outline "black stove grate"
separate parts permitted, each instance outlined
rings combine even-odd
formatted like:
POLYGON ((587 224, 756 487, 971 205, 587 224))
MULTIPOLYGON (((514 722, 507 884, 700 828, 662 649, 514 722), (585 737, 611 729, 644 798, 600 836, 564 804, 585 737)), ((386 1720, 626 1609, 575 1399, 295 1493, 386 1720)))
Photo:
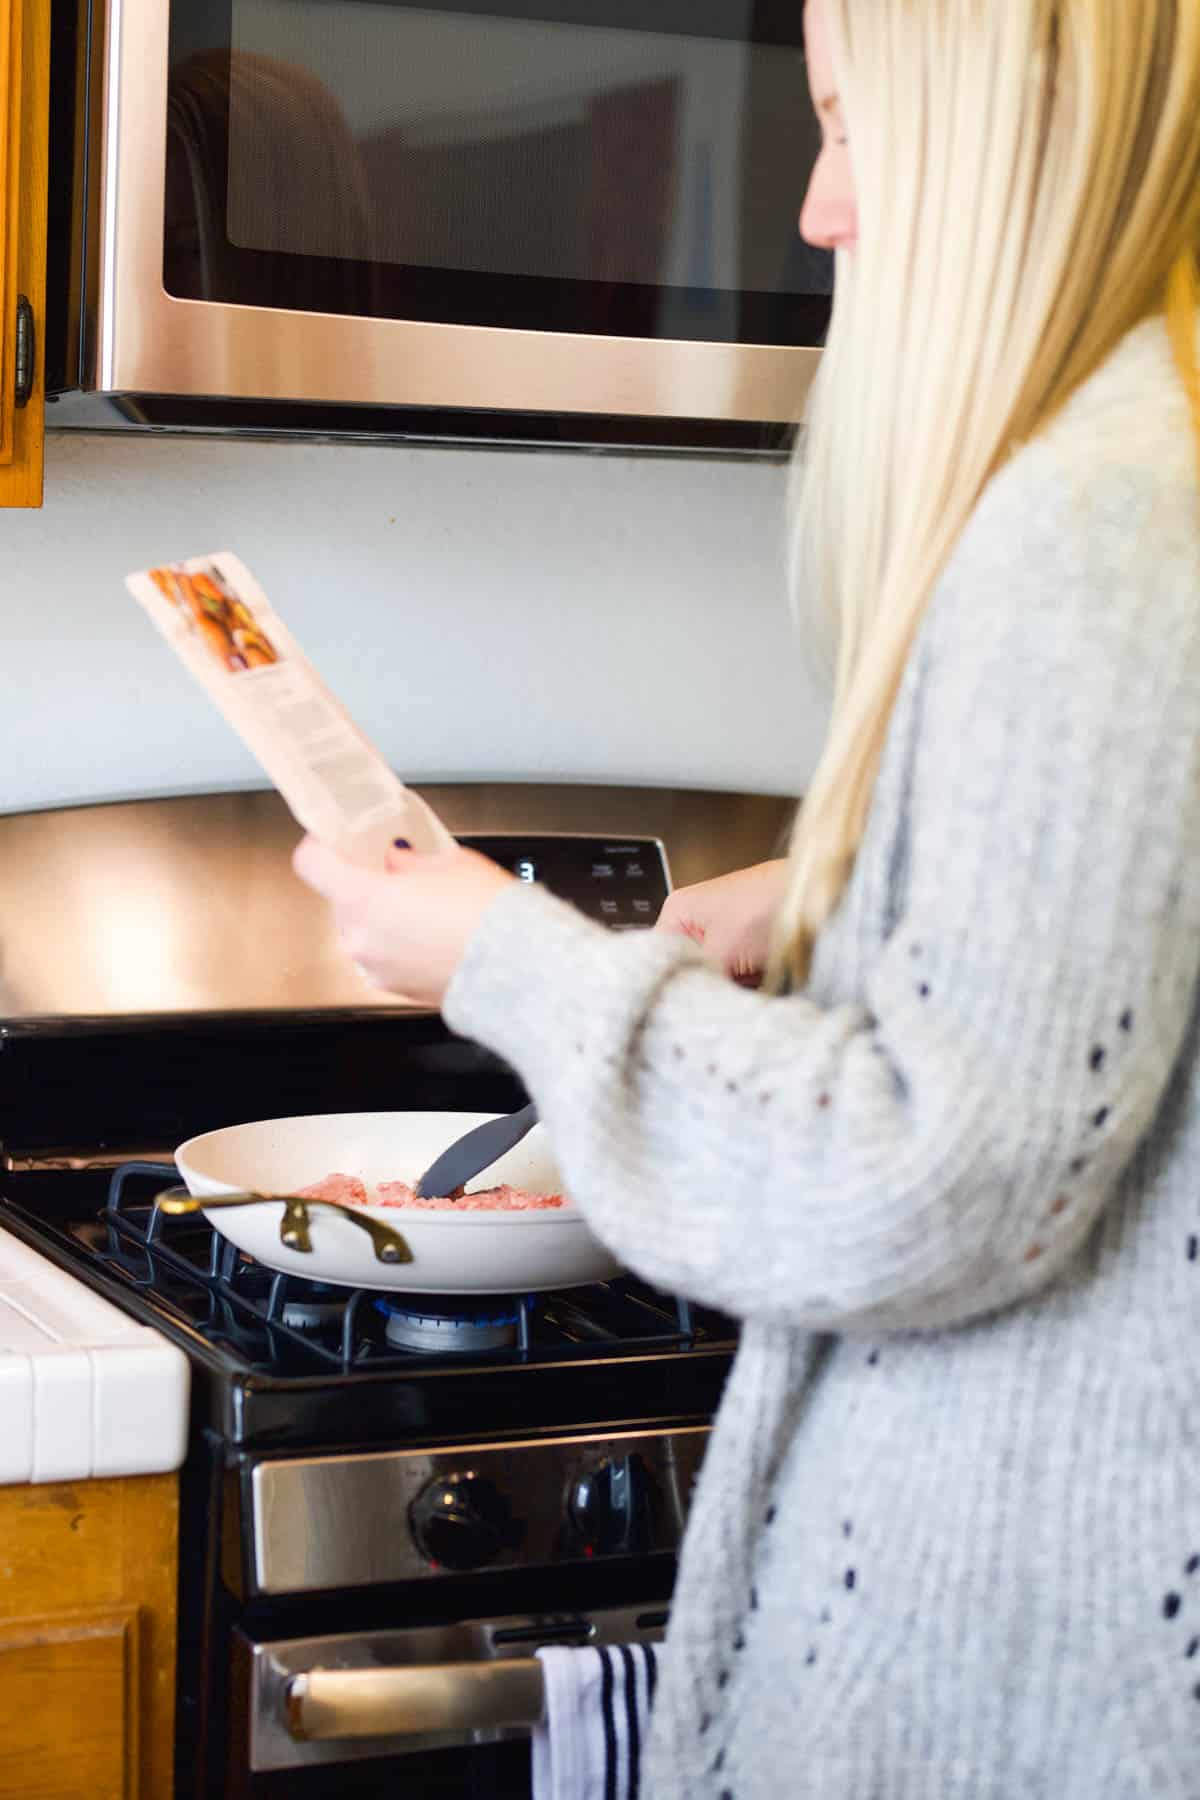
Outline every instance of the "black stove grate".
MULTIPOLYGON (((269 1269, 249 1258, 199 1215, 171 1216, 157 1208, 154 1195, 177 1180, 172 1164, 130 1161, 114 1171, 102 1211, 70 1230, 76 1241, 109 1272, 171 1313, 244 1370, 284 1377, 425 1369, 569 1359, 608 1353, 664 1352, 713 1345, 728 1338, 728 1323, 680 1298, 669 1298, 630 1278, 546 1293, 511 1296, 506 1308, 517 1315, 513 1346, 471 1350, 413 1348, 388 1342, 381 1300, 443 1310, 445 1296, 379 1294, 375 1290, 340 1288, 269 1269)), ((505 1305, 505 1296, 462 1296, 462 1307, 480 1315, 505 1305)))

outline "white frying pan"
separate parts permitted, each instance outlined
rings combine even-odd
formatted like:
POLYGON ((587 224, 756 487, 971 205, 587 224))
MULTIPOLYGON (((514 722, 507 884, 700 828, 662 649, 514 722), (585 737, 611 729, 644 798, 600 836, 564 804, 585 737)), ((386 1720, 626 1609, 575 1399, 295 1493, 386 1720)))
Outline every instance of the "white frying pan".
MULTIPOLYGON (((222 1208, 219 1197, 237 1194, 291 1195, 335 1172, 358 1177, 369 1187, 392 1179, 411 1182, 457 1137, 492 1114, 397 1112, 316 1115, 243 1124, 195 1136, 176 1150, 175 1160, 190 1195, 219 1202, 203 1211, 217 1230, 264 1265, 315 1280, 387 1291, 474 1293, 523 1293, 609 1279, 620 1267, 590 1233, 580 1213, 567 1201, 562 1208, 516 1212, 416 1210, 376 1205, 345 1207, 315 1201, 303 1202, 304 1214, 276 1199, 222 1208), (309 1239, 308 1251, 281 1241, 281 1229, 293 1245, 309 1239)), ((506 1183, 536 1193, 561 1193, 561 1178, 541 1125, 469 1185, 468 1191, 506 1183)))

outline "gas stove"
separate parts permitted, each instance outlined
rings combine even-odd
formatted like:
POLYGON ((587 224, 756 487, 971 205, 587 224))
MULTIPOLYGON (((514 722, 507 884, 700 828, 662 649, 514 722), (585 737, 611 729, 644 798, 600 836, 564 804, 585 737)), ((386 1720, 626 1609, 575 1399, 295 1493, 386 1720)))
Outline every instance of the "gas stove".
POLYGON ((0 1221, 177 1342, 192 1360, 195 1418, 240 1451, 298 1443, 306 1448, 387 1443, 400 1431, 520 1430, 609 1417, 628 1382, 637 1393, 637 1413, 702 1412, 719 1390, 732 1329, 727 1321, 678 1297, 663 1296, 631 1277, 548 1293, 497 1295, 377 1294, 273 1271, 242 1253, 201 1217, 171 1217, 157 1209, 155 1198, 178 1180, 168 1161, 131 1160, 108 1170, 9 1169, 0 1202, 0 1221))
MULTIPOLYGON (((67 1152, 10 1136, 0 1177, 0 1224, 181 1346, 193 1371, 190 1449, 182 1477, 178 1790, 182 1799, 393 1793, 398 1771, 423 1794, 527 1793, 526 1735, 486 1719, 451 1730, 402 1731, 392 1701, 367 1735, 302 1736, 287 1722, 289 1698, 323 1668, 406 1669, 417 1657, 449 1655, 437 1633, 468 1633, 469 1662, 525 1664, 539 1643, 656 1640, 662 1635, 689 1496, 735 1344, 731 1322, 627 1276, 568 1290, 499 1296, 374 1293, 272 1271, 243 1254, 201 1216, 168 1216, 155 1199, 178 1180, 166 1149, 129 1157, 100 1140, 67 1152)), ((76 1111, 119 1117, 135 1094, 144 1151, 152 1120, 177 1142, 229 1108, 194 1082, 198 1067, 258 1072, 253 1105, 269 1117, 309 1105, 349 1111, 371 1090, 385 1041, 390 1102, 425 1110, 438 1092, 481 1111, 504 1110, 525 1098, 512 1072, 425 1015, 298 1022, 282 1016, 82 1027, 64 1033, 4 1028, 5 1094, 27 1094, 24 1118, 38 1138, 84 1068, 92 1085, 76 1111)))
MULTIPOLYGON (((312 979, 296 1005, 12 1014, 0 1027, 0 1224, 180 1346, 193 1374, 189 1452, 181 1478, 177 1793, 180 1800, 300 1800, 317 1795, 441 1797, 527 1795, 528 1732, 495 1706, 490 1675, 518 1681, 539 1644, 655 1641, 663 1635, 689 1496, 736 1344, 732 1322, 628 1276, 565 1291, 479 1296, 377 1293, 282 1275, 247 1258, 200 1216, 167 1216, 154 1201, 177 1180, 171 1152, 190 1135, 250 1119, 357 1110, 510 1111, 527 1099, 515 1072, 426 1013, 331 997, 317 953, 300 959, 312 979), (447 1717, 416 1716, 405 1680, 436 1668, 450 1685, 447 1717), (323 1671, 361 1671, 367 1685, 347 1711, 319 1700, 323 1671)), ((653 891, 656 839, 567 832, 554 844, 544 807, 535 833, 518 840, 490 820, 486 850, 559 889, 618 929, 645 924, 633 901, 653 891)), ((263 838, 291 842, 262 795, 243 821, 261 891, 263 838)), ((286 905, 294 900, 282 853, 272 863, 286 905)), ((112 808, 114 830, 128 844, 131 809, 112 808)), ((725 863, 770 853, 762 835, 725 863)), ((695 827, 723 816, 715 812, 689 801, 695 827)), ((210 911, 228 921, 230 908, 209 890, 210 911)), ((445 792, 429 796, 455 827, 445 792)), ((76 970, 81 994, 101 977, 76 970)), ((694 859, 691 879, 718 870, 694 859)))

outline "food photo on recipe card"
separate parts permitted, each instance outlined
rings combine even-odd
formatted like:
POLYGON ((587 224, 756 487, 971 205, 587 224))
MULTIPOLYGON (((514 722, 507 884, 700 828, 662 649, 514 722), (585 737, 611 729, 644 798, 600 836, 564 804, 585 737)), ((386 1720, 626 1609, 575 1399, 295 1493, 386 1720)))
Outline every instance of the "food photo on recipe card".
POLYGON ((421 852, 449 848, 455 840, 422 798, 406 788, 321 679, 247 567, 232 553, 223 551, 130 574, 125 584, 183 663, 260 762, 301 827, 359 863, 381 868, 388 847, 399 837, 421 852))

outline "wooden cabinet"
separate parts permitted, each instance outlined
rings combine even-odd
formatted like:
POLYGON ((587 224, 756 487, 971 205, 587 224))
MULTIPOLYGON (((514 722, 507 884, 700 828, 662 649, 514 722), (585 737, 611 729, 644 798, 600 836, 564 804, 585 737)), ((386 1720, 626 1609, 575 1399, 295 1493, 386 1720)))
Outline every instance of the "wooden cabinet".
POLYGON ((50 0, 0 0, 0 506, 40 506, 42 497, 43 399, 42 375, 45 313, 50 0), (32 345, 23 362, 29 373, 27 394, 17 395, 19 351, 32 345))
POLYGON ((172 1792, 177 1556, 177 1477, 165 1476, 0 1488, 0 1800, 169 1800, 172 1792))

